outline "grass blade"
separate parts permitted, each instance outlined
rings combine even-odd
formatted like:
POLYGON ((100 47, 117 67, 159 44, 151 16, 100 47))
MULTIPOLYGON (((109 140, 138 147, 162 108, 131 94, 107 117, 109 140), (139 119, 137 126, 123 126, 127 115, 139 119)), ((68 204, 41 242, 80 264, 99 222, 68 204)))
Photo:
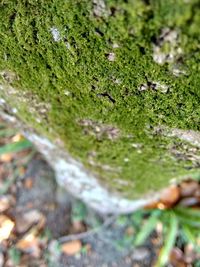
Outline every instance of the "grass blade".
POLYGON ((200 253, 200 247, 197 243, 196 237, 196 233, 193 233, 191 229, 185 225, 183 226, 182 227, 182 231, 185 238, 186 238, 188 243, 192 243, 192 246, 193 244, 195 250, 199 253, 200 253))
POLYGON ((174 208, 174 212, 179 215, 188 218, 188 217, 191 218, 191 217, 195 219, 199 219, 200 221, 200 213, 199 209, 189 208, 185 208, 187 207, 181 208, 180 207, 175 209, 174 208))
POLYGON ((147 219, 147 221, 143 226, 137 235, 135 239, 134 245, 137 246, 141 245, 148 237, 151 233, 155 227, 158 221, 158 218, 161 213, 160 210, 157 210, 153 211, 151 216, 147 219))
POLYGON ((21 140, 17 142, 14 142, 9 144, 3 145, 5 146, 0 147, 0 155, 8 153, 15 153, 28 148, 32 147, 32 143, 29 141, 25 139, 21 140))
POLYGON ((168 232, 166 234, 166 240, 160 252, 157 263, 156 263, 155 267, 162 267, 166 265, 168 261, 170 253, 174 245, 176 238, 178 230, 178 222, 177 218, 175 214, 171 213, 170 215, 168 232))
POLYGON ((15 133, 16 135, 16 130, 14 129, 3 129, 1 130, 0 128, 0 137, 8 137, 6 138, 13 136, 15 133))

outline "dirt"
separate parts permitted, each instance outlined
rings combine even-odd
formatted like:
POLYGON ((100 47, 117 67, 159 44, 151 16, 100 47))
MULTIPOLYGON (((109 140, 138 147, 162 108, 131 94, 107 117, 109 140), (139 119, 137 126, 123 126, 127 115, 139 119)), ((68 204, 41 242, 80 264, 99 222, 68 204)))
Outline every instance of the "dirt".
MULTIPOLYGON (((7 214, 16 224, 15 229, 15 237, 10 239, 10 243, 0 245, 0 250, 3 251, 4 261, 4 265, 0 265, 6 267, 15 266, 9 258, 7 250, 14 248, 19 240, 24 238, 22 236, 34 226, 32 225, 26 229, 26 222, 23 222, 24 215, 30 213, 30 211, 35 211, 45 217, 45 224, 40 231, 42 233, 50 233, 50 236, 41 249, 39 255, 35 255, 31 251, 28 253, 23 251, 19 266, 32 266, 79 267, 83 266, 88 267, 113 267, 151 266, 153 260, 155 256, 154 250, 149 240, 143 247, 135 249, 131 248, 130 242, 124 238, 125 232, 127 227, 127 223, 121 225, 115 220, 107 227, 100 227, 94 234, 90 234, 81 240, 81 244, 82 248, 80 252, 73 255, 68 255, 59 251, 57 258, 49 248, 51 243, 63 237, 68 235, 73 231, 72 226, 73 215, 72 210, 73 204, 77 201, 57 186, 52 169, 48 166, 44 159, 37 153, 28 164, 23 175, 17 177, 15 184, 9 189, 15 193, 15 204, 8 209, 7 214)), ((106 221, 109 218, 103 218, 92 211, 88 211, 89 217, 84 220, 90 222, 96 220, 106 221)), ((91 231, 91 227, 88 222, 86 226, 87 231, 91 231)))

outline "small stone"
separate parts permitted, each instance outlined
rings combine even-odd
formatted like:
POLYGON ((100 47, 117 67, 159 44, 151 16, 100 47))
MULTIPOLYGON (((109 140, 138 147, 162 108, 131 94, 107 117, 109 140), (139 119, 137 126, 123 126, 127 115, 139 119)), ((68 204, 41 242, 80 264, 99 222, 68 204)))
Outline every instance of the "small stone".
POLYGON ((143 84, 139 86, 138 90, 141 91, 145 91, 150 87, 146 84, 143 84))
POLYGON ((112 47, 115 49, 120 47, 119 46, 117 43, 113 43, 112 47))
POLYGON ((101 17, 105 15, 107 15, 106 6, 104 0, 93 0, 93 14, 97 17, 101 17))
POLYGON ((167 93, 167 92, 169 88, 167 85, 159 83, 160 82, 153 82, 151 83, 155 84, 155 90, 159 91, 163 93, 167 93))
POLYGON ((50 30, 52 35, 55 42, 59 42, 61 40, 61 36, 59 31, 56 27, 52 27, 50 30))
POLYGON ((143 261, 148 258, 150 257, 150 252, 147 248, 143 247, 139 247, 141 248, 135 248, 131 256, 132 260, 137 261, 143 261))
POLYGON ((70 91, 66 90, 64 92, 65 97, 66 96, 70 96, 71 95, 70 91))
POLYGON ((111 52, 112 53, 109 53, 107 57, 109 61, 113 62, 114 60, 115 62, 115 53, 111 52))

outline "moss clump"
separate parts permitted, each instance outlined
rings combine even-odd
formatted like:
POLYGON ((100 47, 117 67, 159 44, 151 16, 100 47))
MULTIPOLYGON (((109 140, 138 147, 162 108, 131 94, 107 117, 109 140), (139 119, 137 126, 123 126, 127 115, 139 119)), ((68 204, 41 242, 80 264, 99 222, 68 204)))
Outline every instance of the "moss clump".
MULTIPOLYGON (((30 92, 42 103, 47 104, 51 107, 42 118, 42 124, 36 120, 29 108, 31 103, 20 104, 20 95, 10 94, 4 90, 0 94, 12 104, 17 106, 20 117, 40 131, 51 129, 50 138, 59 137, 73 156, 79 159, 96 173, 100 180, 111 188, 133 198, 141 194, 164 187, 171 178, 191 173, 196 170, 197 165, 186 157, 180 160, 171 151, 178 141, 157 134, 152 130, 158 125, 196 130, 200 130, 200 92, 199 87, 200 77, 199 50, 200 28, 200 5, 198 0, 185 1, 181 0, 173 1, 154 0, 150 1, 134 0, 127 1, 119 0, 99 1, 77 0, 56 0, 46 1, 24 0, 5 0, 0 3, 0 71, 8 71, 16 74, 17 79, 9 80, 4 76, 1 82, 5 84, 9 84, 21 93, 30 92), (159 64, 153 60, 154 47, 169 57, 173 46, 173 58, 159 64), (109 138, 109 134, 97 134, 108 126, 117 129, 120 134, 117 138, 109 138), (163 29, 177 32, 177 36, 172 40, 168 37, 162 35, 163 29), (79 121, 88 120, 92 123, 87 130, 79 121), (174 68, 182 70, 174 76, 174 68)), ((178 143, 179 148, 183 149, 185 144, 178 143)))

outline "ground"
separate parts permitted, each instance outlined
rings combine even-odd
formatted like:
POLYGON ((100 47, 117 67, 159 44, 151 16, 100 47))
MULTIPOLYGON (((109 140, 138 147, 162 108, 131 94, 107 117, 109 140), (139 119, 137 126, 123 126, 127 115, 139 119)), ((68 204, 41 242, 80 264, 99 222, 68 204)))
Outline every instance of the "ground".
MULTIPOLYGON (((84 238, 78 239, 71 244, 72 248, 61 249, 68 242, 64 242, 58 250, 58 241, 62 241, 71 234, 77 234, 90 229, 101 223, 110 219, 100 217, 92 211, 87 211, 87 219, 85 214, 86 210, 84 205, 73 198, 60 188, 56 184, 53 171, 48 165, 39 153, 35 153, 26 161, 27 154, 30 154, 30 150, 18 154, 17 158, 13 155, 12 159, 7 156, 1 157, 0 173, 0 177, 2 192, 0 199, 0 230, 3 227, 2 222, 4 216, 11 219, 15 224, 15 230, 8 240, 3 240, 0 232, 1 239, 0 250, 0 266, 10 267, 13 266, 28 266, 32 267, 47 266, 62 267, 66 266, 70 267, 95 266, 99 267, 114 266, 132 267, 134 263, 141 264, 139 266, 149 266, 155 255, 149 241, 143 246, 135 250, 129 247, 129 240, 124 237, 125 232, 128 228, 128 220, 121 223, 113 219, 104 227, 100 226, 98 231, 91 234, 86 234, 84 238), (6 191, 5 186, 7 180, 12 179, 17 170, 17 174, 6 191), (28 242, 27 236, 33 234, 33 238, 28 242), (76 242, 78 242, 78 248, 76 248, 76 242)), ((2 231, 6 231, 5 227, 2 231)))

